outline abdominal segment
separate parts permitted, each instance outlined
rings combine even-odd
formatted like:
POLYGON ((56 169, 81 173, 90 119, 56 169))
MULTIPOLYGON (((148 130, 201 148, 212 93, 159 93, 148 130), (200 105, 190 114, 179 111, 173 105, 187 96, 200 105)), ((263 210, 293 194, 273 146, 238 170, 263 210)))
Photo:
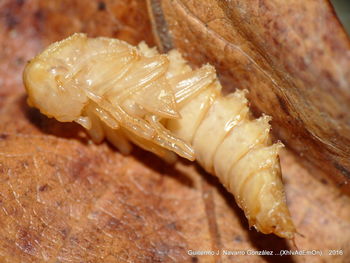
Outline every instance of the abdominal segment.
POLYGON ((29 96, 28 100, 43 113, 59 120, 69 121, 73 120, 85 127, 93 140, 99 144, 105 137, 124 154, 130 153, 132 147, 130 142, 156 154, 171 162, 176 161, 176 154, 191 160, 197 160, 206 171, 217 176, 228 191, 234 195, 237 203, 243 210, 250 224, 263 233, 273 233, 285 238, 293 238, 295 229, 286 204, 278 155, 278 150, 282 147, 281 143, 271 144, 269 116, 264 115, 256 120, 252 117, 244 91, 239 90, 227 96, 221 95, 221 87, 214 68, 207 64, 198 69, 192 70, 176 49, 163 56, 143 43, 136 48, 124 42, 115 39, 101 38, 90 39, 83 34, 76 34, 66 40, 54 44, 27 65, 24 75, 24 81, 29 96), (58 64, 64 69, 61 75, 51 70, 58 64), (60 112, 60 101, 67 105, 64 111, 60 112), (69 114, 70 104, 74 109, 74 115, 69 114), (45 78, 45 86, 40 80, 45 78), (40 72, 36 69, 40 63, 40 72), (49 106, 54 104, 53 111, 49 106), (73 93, 79 95, 69 96, 73 93))
MULTIPOLYGON (((233 194, 237 203, 243 210, 251 226, 265 234, 274 233, 282 237, 292 239, 295 229, 287 207, 281 177, 281 172, 278 154, 278 150, 284 146, 280 143, 272 144, 271 142, 269 121, 271 117, 264 115, 258 119, 254 119, 250 113, 244 91, 239 90, 225 97, 220 94, 221 85, 216 80, 201 88, 199 92, 183 101, 179 108, 181 118, 168 120, 166 126, 170 131, 190 144, 195 152, 196 159, 208 172, 216 175, 229 192, 233 194)), ((194 70, 192 74, 197 74, 198 70, 194 70)))

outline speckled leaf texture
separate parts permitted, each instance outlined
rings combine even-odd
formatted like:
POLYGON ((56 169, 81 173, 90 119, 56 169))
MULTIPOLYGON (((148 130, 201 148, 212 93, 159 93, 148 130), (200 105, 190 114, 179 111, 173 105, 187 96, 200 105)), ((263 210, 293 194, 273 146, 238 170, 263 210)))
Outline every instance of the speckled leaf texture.
MULTIPOLYGON (((181 160, 173 165, 167 164, 155 156, 136 148, 130 156, 124 156, 107 143, 92 145, 84 131, 75 124, 59 123, 42 115, 36 110, 28 107, 21 77, 25 63, 49 43, 63 38, 77 31, 86 32, 91 36, 101 35, 121 38, 134 45, 144 39, 150 46, 154 44, 145 1, 103 1, 1 0, 0 5, 0 243, 0 262, 8 263, 55 262, 108 262, 282 262, 348 262, 350 254, 350 199, 329 180, 311 167, 304 168, 290 152, 284 151, 281 156, 281 162, 289 207, 298 232, 295 242, 299 249, 321 250, 324 256, 227 256, 222 254, 211 256, 190 255, 189 251, 235 251, 272 250, 276 252, 287 249, 295 249, 292 243, 271 235, 262 235, 249 228, 242 212, 236 205, 233 199, 216 180, 195 164, 181 160), (344 256, 328 256, 328 249, 343 249, 344 256)), ((190 42, 189 46, 200 48, 199 44, 190 42)), ((252 104, 264 103, 253 98, 252 104)))

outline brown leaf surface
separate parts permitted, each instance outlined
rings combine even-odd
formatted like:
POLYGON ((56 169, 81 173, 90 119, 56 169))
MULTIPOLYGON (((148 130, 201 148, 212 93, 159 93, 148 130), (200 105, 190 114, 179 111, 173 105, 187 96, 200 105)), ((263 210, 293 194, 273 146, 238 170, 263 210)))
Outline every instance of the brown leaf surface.
POLYGON ((92 145, 81 128, 73 124, 63 124, 47 118, 27 106, 21 76, 24 62, 49 42, 64 37, 74 31, 86 31, 91 35, 103 34, 122 37, 135 44, 143 38, 152 43, 143 1, 106 1, 104 5, 96 1, 63 1, 62 6, 56 1, 17 1, 7 0, 0 2, 0 42, 1 46, 0 99, 0 262, 232 262, 342 262, 346 262, 350 255, 350 200, 326 180, 313 177, 287 151, 282 154, 282 166, 290 209, 298 231, 304 236, 296 236, 296 243, 300 249, 320 249, 325 254, 321 257, 315 256, 276 256, 270 257, 256 256, 226 256, 222 254, 213 256, 199 256, 189 255, 188 251, 227 250, 231 251, 272 250, 278 253, 282 249, 293 248, 292 244, 275 236, 258 234, 253 230, 249 231, 246 220, 232 198, 212 176, 206 174, 194 164, 179 162, 174 166, 167 165, 155 156, 137 149, 129 156, 123 156, 107 144, 92 145), (343 249, 344 256, 328 256, 328 249, 343 249), (64 26, 60 27, 60 18, 75 22, 62 22, 64 26), (96 27, 100 20, 108 26, 96 27), (137 27, 137 21, 144 21, 143 26, 137 27), (124 25, 114 32, 116 24, 124 25), (100 19, 98 12, 107 12, 100 19))
POLYGON ((273 117, 274 132, 294 151, 310 160, 327 173, 335 176, 338 182, 350 182, 350 40, 338 21, 328 0, 314 1, 293 0, 288 2, 279 0, 237 0, 229 1, 207 0, 202 1, 184 0, 148 0, 153 19, 154 30, 157 34, 157 43, 166 50, 173 46, 179 49, 197 66, 208 62, 216 66, 227 91, 237 88, 250 89, 249 95, 257 113, 265 112, 273 117))

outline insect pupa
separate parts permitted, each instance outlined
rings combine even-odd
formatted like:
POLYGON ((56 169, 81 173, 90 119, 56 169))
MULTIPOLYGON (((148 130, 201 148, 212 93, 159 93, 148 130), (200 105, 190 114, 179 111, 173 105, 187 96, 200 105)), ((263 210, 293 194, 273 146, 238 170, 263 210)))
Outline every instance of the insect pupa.
POLYGON ((286 202, 282 180, 278 152, 282 145, 281 143, 272 144, 270 134, 269 116, 264 115, 258 119, 252 118, 244 91, 237 91, 227 96, 221 95, 221 86, 217 78, 214 67, 205 65, 198 69, 193 70, 175 49, 166 54, 161 54, 142 43, 136 48, 120 40, 107 38, 89 38, 84 34, 79 33, 51 45, 27 64, 23 77, 28 96, 28 103, 49 117, 53 117, 62 122, 74 121, 85 127, 93 140, 100 143, 105 137, 125 155, 131 151, 131 142, 170 161, 175 160, 177 154, 190 160, 196 160, 209 172, 216 175, 229 192, 233 194, 237 203, 243 210, 251 226, 264 234, 272 233, 288 239, 294 238, 295 229, 286 202))

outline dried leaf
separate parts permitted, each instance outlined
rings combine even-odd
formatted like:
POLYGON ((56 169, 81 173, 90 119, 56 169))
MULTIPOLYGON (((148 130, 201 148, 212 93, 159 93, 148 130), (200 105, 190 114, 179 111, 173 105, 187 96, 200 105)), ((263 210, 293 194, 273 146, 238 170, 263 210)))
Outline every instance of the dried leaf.
POLYGON ((153 28, 157 35, 156 40, 163 49, 167 49, 172 45, 181 50, 193 64, 198 65, 209 62, 216 66, 227 91, 238 88, 251 90, 249 96, 257 112, 265 112, 273 117, 274 130, 288 146, 303 157, 308 159, 330 175, 337 175, 336 181, 347 184, 350 179, 350 94, 349 90, 350 80, 350 41, 337 19, 328 0, 316 1, 272 1, 256 0, 246 1, 241 0, 227 1, 207 0, 199 2, 190 0, 148 0, 153 20, 153 28))
MULTIPOLYGON (((21 76, 24 62, 48 42, 65 37, 72 30, 66 26, 57 31, 49 29, 58 21, 51 25, 50 18, 61 15, 72 21, 82 21, 85 5, 92 7, 101 6, 98 1, 91 1, 87 4, 80 1, 67 1, 68 9, 63 6, 59 10, 70 10, 64 14, 56 14, 54 10, 60 6, 57 1, 17 1, 8 0, 0 2, 0 45, 1 68, 0 75, 1 88, 0 106, 0 261, 5 263, 28 262, 216 262, 278 262, 320 262, 345 262, 350 255, 348 248, 350 241, 350 200, 328 182, 314 178, 286 151, 281 157, 288 199, 294 221, 299 232, 305 236, 296 236, 296 243, 300 249, 321 249, 324 253, 323 257, 283 256, 226 256, 222 254, 211 256, 191 255, 190 251, 226 250, 230 251, 273 250, 278 253, 282 249, 293 248, 291 244, 274 236, 257 234, 254 230, 248 230, 246 219, 232 198, 216 180, 193 164, 180 162, 173 166, 167 165, 155 156, 137 149, 129 156, 123 156, 107 144, 93 145, 78 125, 59 123, 42 115, 38 111, 27 107, 21 76), (40 10, 44 13, 46 4, 52 8, 44 26, 34 14, 40 10), (327 251, 332 248, 344 250, 344 256, 328 256, 327 251), (9 26, 5 12, 19 22, 9 26), (42 31, 37 30, 38 26, 48 28, 42 31)), ((124 19, 145 17, 144 1, 126 1, 105 2, 107 10, 110 4, 117 4, 135 16, 115 15, 119 22, 134 27, 135 35, 124 34, 122 29, 114 34, 110 26, 98 30, 106 30, 106 35, 128 36, 130 42, 149 36, 145 27, 140 29, 124 19)), ((95 27, 90 27, 88 34, 100 34, 95 27)), ((111 26, 108 15, 105 22, 111 26)), ((80 26, 73 30, 83 30, 80 26)))

